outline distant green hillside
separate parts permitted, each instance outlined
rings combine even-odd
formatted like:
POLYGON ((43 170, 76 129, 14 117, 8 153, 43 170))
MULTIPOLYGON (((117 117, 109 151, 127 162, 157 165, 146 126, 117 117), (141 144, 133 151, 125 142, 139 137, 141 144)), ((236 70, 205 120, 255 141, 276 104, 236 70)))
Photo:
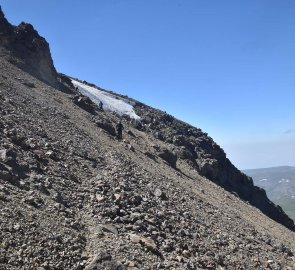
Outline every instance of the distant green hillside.
POLYGON ((269 198, 275 203, 281 206, 288 215, 295 221, 295 167, 285 166, 280 167, 264 168, 258 169, 244 170, 244 174, 245 173, 253 178, 255 185, 256 185, 265 189, 269 198))

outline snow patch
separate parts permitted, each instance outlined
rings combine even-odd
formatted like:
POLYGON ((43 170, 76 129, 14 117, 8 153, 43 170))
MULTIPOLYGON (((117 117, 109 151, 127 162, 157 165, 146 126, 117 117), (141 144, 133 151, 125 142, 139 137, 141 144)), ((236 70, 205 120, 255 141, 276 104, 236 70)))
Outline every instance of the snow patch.
POLYGON ((263 181, 267 181, 269 180, 265 178, 265 179, 258 180, 261 182, 263 181))
POLYGON ((135 112, 133 107, 134 103, 122 98, 103 91, 96 88, 83 83, 79 82, 75 80, 72 80, 73 85, 78 88, 79 92, 84 95, 90 98, 95 104, 99 106, 100 100, 103 104, 103 109, 106 110, 115 112, 120 115, 127 115, 136 120, 140 120, 141 119, 135 112))
POLYGON ((288 179, 281 178, 283 179, 279 180, 279 183, 285 183, 283 182, 288 183, 291 181, 288 179))

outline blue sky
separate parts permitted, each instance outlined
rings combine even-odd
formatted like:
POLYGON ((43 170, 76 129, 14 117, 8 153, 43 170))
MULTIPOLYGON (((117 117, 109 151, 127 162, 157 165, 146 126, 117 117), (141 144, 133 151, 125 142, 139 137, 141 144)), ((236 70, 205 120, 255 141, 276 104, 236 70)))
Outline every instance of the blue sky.
POLYGON ((98 0, 78 1, 2 0, 1 4, 7 18, 12 24, 18 24, 22 21, 30 22, 50 44, 51 50, 55 65, 58 71, 95 83, 99 86, 119 92, 166 111, 206 132, 219 144, 224 148, 228 156, 237 167, 241 169, 286 165, 295 165, 295 90, 295 0, 276 1, 272 0, 149 0, 98 0))

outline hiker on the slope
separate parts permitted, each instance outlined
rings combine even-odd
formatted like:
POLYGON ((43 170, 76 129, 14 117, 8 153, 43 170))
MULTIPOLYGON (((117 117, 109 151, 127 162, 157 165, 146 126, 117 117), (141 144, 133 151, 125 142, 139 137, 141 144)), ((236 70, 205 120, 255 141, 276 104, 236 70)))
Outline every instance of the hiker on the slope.
POLYGON ((121 122, 121 121, 117 124, 116 128, 117 132, 117 137, 120 141, 122 138, 122 132, 124 128, 121 122))
POLYGON ((99 103, 99 110, 102 111, 103 111, 103 104, 101 100, 99 103))

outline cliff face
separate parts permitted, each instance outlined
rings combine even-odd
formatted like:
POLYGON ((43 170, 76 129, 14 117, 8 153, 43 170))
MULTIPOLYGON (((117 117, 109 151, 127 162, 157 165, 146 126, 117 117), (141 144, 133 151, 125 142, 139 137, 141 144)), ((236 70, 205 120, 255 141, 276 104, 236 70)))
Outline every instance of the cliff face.
POLYGON ((2 39, 2 35, 8 35, 12 33, 13 32, 13 28, 6 19, 3 12, 1 8, 1 5, 0 8, 0 29, 1 37, 2 39))
POLYGON ((40 80, 49 84, 52 86, 58 86, 57 73, 53 64, 49 47, 49 45, 45 39, 39 35, 32 25, 26 23, 22 23, 18 26, 11 25, 6 19, 0 6, 0 52, 3 58, 5 56, 9 61, 15 64, 20 68, 29 73, 40 80))
POLYGON ((253 180, 235 167, 226 156, 223 150, 205 133, 198 129, 178 120, 167 114, 144 105, 137 102, 137 112, 143 119, 144 129, 155 137, 171 145, 171 148, 178 158, 187 162, 191 168, 197 170, 199 174, 209 179, 215 183, 229 191, 234 193, 243 200, 248 202, 259 209, 265 214, 271 218, 292 230, 295 231, 294 221, 288 217, 281 208, 269 200, 264 190, 253 185, 253 180))

